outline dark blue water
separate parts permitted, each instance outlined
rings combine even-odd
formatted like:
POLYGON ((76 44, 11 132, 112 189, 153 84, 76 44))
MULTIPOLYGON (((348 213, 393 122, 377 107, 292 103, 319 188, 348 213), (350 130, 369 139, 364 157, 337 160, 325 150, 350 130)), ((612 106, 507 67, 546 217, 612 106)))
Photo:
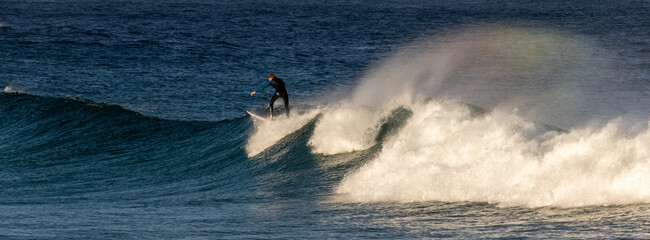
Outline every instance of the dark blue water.
POLYGON ((0 1, 0 126, 0 239, 69 239, 380 238, 650 238, 650 194, 646 185, 650 177, 650 133, 647 126, 650 116, 650 4, 646 1, 597 2, 581 1, 429 1, 298 1, 64 1, 60 2, 0 1), (245 109, 265 115, 271 88, 250 97, 250 92, 265 83, 268 73, 275 73, 287 83, 293 118, 264 123, 243 115, 245 109), (406 57, 431 59, 433 68, 412 68, 417 64, 393 55, 404 49, 425 54, 406 57), (437 61, 445 53, 463 60, 437 61), (450 70, 443 82, 434 74, 450 70), (397 104, 383 104, 383 99, 399 99, 397 104), (431 54, 421 42, 433 42, 431 54), (499 78, 484 85, 478 79, 499 78), (418 90, 435 88, 424 95, 418 90))

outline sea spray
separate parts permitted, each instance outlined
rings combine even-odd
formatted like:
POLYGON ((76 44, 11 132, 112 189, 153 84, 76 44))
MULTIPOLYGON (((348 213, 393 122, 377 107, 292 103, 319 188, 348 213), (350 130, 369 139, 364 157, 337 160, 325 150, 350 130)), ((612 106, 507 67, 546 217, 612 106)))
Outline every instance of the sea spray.
POLYGON ((5 86, 2 92, 8 93, 17 92, 23 92, 23 87, 10 84, 5 86))
POLYGON ((611 77, 611 72, 601 67, 608 62, 605 57, 598 54, 594 44, 562 32, 550 30, 536 30, 499 25, 482 25, 474 27, 467 27, 407 45, 382 62, 371 68, 362 78, 360 83, 351 97, 350 103, 361 106, 367 105, 381 108, 398 103, 406 105, 416 100, 429 97, 438 98, 442 97, 487 108, 503 107, 518 108, 521 116, 563 127, 571 127, 579 125, 596 117, 602 117, 597 98, 605 93, 598 92, 598 86, 611 77))

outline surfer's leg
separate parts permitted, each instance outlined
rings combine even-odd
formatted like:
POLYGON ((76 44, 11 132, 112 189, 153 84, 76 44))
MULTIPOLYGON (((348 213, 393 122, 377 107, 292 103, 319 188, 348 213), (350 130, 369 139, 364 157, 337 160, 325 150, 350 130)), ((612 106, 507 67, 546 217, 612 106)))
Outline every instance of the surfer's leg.
POLYGON ((270 113, 272 117, 273 114, 273 105, 274 103, 280 95, 279 92, 275 92, 273 96, 270 101, 270 113))
POLYGON ((282 97, 284 102, 285 108, 285 112, 288 119, 290 115, 289 101, 288 94, 286 93, 284 93, 282 97))

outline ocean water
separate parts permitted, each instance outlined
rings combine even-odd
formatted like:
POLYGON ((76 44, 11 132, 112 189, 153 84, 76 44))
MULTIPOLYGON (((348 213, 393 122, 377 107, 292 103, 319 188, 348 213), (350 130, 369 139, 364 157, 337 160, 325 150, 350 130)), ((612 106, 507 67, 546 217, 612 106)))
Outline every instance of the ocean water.
POLYGON ((290 239, 573 238, 650 238, 650 2, 644 1, 152 1, 0 1, 0 158, 0 239, 290 239), (243 114, 246 109, 266 117, 272 88, 250 97, 250 92, 264 83, 271 72, 286 81, 292 110, 287 120, 280 100, 275 121, 260 121, 243 114))

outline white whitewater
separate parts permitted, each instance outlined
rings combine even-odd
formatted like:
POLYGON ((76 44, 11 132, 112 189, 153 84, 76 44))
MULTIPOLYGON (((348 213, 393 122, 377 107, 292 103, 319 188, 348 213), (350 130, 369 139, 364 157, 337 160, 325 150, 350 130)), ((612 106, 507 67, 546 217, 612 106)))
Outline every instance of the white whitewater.
POLYGON ((344 200, 362 202, 394 201, 399 202, 430 201, 480 201, 510 205, 520 205, 534 207, 551 205, 562 206, 608 205, 650 202, 650 130, 630 136, 623 134, 616 120, 603 127, 588 127, 580 129, 572 129, 570 133, 545 132, 532 122, 522 119, 515 114, 496 111, 482 117, 472 118, 467 108, 453 103, 433 102, 412 105, 413 116, 402 130, 385 144, 379 157, 347 176, 336 189, 344 200))

